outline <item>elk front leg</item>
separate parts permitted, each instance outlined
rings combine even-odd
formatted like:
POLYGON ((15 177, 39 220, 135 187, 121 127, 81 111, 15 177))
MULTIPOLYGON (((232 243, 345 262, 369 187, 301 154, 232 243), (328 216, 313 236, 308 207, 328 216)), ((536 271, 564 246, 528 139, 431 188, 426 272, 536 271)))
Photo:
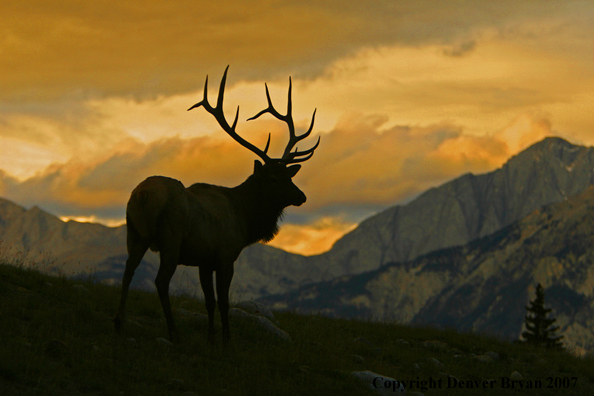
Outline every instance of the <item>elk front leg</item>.
POLYGON ((225 263, 221 263, 216 275, 216 281, 218 305, 221 318, 223 341, 224 346, 230 342, 230 330, 228 317, 229 305, 229 290, 234 271, 233 266, 233 261, 225 263))
POLYGON ((203 292, 205 300, 205 304, 208 315, 208 342, 212 344, 214 341, 214 315, 216 302, 215 299, 213 281, 213 272, 211 268, 207 268, 207 264, 203 264, 203 265, 199 267, 199 273, 201 285, 203 292))

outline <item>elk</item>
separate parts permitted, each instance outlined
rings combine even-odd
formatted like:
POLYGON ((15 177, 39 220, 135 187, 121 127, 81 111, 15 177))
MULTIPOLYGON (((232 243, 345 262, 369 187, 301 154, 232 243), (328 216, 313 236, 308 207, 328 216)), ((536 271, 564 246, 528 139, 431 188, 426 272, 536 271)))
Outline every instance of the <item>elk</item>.
POLYGON ((216 289, 221 320, 223 343, 227 344, 230 339, 228 314, 229 306, 229 290, 234 271, 234 262, 244 248, 259 241, 267 242, 273 239, 279 230, 278 222, 287 206, 301 206, 306 200, 306 195, 291 181, 302 165, 289 165, 309 160, 320 143, 320 137, 314 147, 299 152, 296 144, 310 135, 315 121, 315 109, 308 131, 297 136, 292 115, 291 78, 289 82, 287 112, 284 116, 273 107, 268 88, 265 84, 268 107, 249 119, 254 120, 267 112, 287 125, 289 132, 289 140, 281 158, 272 158, 267 154, 270 143, 270 135, 263 151, 238 135, 235 131, 239 115, 238 106, 233 124, 229 126, 223 112, 223 99, 228 65, 221 80, 216 107, 212 107, 207 99, 208 75, 205 83, 203 99, 187 110, 202 107, 215 118, 222 129, 237 142, 257 155, 263 162, 255 160, 253 174, 238 186, 231 188, 201 183, 197 183, 185 188, 181 181, 161 176, 152 176, 140 183, 131 193, 126 212, 128 257, 123 275, 120 304, 114 322, 116 331, 120 331, 124 318, 124 312, 129 286, 135 271, 148 248, 160 253, 160 264, 155 281, 171 340, 179 340, 169 300, 169 287, 170 281, 179 264, 199 267, 199 276, 208 315, 208 342, 214 342, 214 318, 216 302, 213 284, 213 272, 216 272, 216 289))

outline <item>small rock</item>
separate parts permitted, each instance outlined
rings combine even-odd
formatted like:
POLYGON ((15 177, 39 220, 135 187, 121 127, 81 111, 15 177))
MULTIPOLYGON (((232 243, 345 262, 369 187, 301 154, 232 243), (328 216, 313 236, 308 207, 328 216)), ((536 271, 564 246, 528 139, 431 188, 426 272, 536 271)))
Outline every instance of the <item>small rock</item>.
POLYGON ((86 293, 90 291, 85 287, 82 285, 76 285, 72 286, 72 288, 80 292, 84 292, 86 293))
POLYGON ((427 361, 433 364, 438 367, 443 367, 443 364, 438 360, 436 358, 430 357, 431 358, 427 358, 427 361))
POLYGON ((195 392, 187 391, 189 392, 185 392, 180 396, 198 396, 195 392))
POLYGON ((45 286, 49 287, 53 287, 53 284, 49 282, 45 282, 45 286))
POLYGON ((493 360, 490 356, 486 355, 479 355, 472 358, 474 359, 481 362, 486 363, 492 363, 493 361, 493 360))
POLYGON ((136 342, 135 338, 127 338, 126 341, 131 344, 136 344, 136 342))
POLYGON ((208 322, 208 316, 204 314, 187 310, 182 308, 176 308, 172 310, 181 316, 186 317, 190 317, 194 319, 197 319, 201 321, 208 322))
POLYGON ((522 380, 523 378, 523 376, 517 371, 515 371, 511 373, 510 378, 512 380, 522 380))
POLYGON ((404 386, 398 381, 392 378, 385 376, 369 371, 357 371, 350 374, 354 376, 364 382, 367 383, 369 388, 376 391, 379 395, 388 395, 405 394, 406 392, 404 386))
POLYGON ((425 341, 423 344, 424 347, 440 351, 442 351, 446 350, 449 346, 444 342, 437 340, 433 340, 429 341, 425 341))
POLYGON ((358 363, 363 363, 365 360, 362 356, 354 354, 351 355, 351 356, 353 360, 354 361, 358 363))
POLYGON ((309 372, 311 368, 312 367, 305 365, 301 365, 299 369, 300 371, 305 373, 309 373, 309 372))
POLYGON ((491 357, 494 361, 496 361, 500 359, 500 357, 498 353, 491 351, 487 352, 484 355, 491 357))
POLYGON ((17 289, 19 292, 26 293, 27 293, 30 291, 24 287, 19 286, 17 289))
POLYGON ((403 339, 400 339, 396 340, 396 343, 403 346, 408 346, 410 345, 409 342, 403 339))
POLYGON ((413 363, 413 368, 417 370, 420 370, 420 368, 419 364, 415 363, 414 365, 413 363))
POLYGON ((160 337, 161 338, 156 338, 156 342, 157 342, 164 345, 171 346, 174 344, 170 341, 164 338, 160 337))
POLYGON ((253 301, 244 301, 235 305, 235 307, 245 311, 253 315, 259 316, 263 316, 269 319, 269 320, 277 325, 279 324, 272 312, 268 307, 261 303, 253 301))
POLYGON ((93 346, 92 348, 94 352, 99 352, 100 350, 101 349, 97 346, 93 346))

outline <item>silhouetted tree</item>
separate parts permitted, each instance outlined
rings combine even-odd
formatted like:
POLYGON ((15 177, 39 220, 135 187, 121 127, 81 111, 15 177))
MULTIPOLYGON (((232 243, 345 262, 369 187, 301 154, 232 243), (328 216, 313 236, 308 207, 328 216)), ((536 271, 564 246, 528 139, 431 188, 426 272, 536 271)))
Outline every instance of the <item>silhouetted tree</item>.
POLYGON ((527 331, 522 333, 523 341, 524 342, 538 346, 543 346, 549 348, 563 349, 561 340, 564 336, 554 336, 559 327, 550 327, 556 322, 556 318, 546 318, 552 309, 544 307, 545 303, 545 294, 540 282, 536 289, 536 298, 530 302, 530 306, 526 308, 528 313, 525 319, 525 324, 527 331))

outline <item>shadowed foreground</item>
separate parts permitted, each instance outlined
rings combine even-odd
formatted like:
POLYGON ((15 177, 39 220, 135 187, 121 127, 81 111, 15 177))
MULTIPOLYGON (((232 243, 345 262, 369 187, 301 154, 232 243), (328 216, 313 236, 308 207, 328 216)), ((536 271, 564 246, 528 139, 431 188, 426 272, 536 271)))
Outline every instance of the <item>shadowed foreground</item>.
MULTIPOLYGON (((522 389, 521 395, 581 395, 594 393, 594 359, 573 357, 567 353, 539 350, 486 337, 449 331, 281 313, 275 315, 282 329, 289 333, 292 341, 277 340, 251 323, 231 318, 232 331, 236 334, 230 351, 224 352, 220 342, 212 347, 207 344, 206 323, 197 319, 200 315, 180 316, 179 311, 205 313, 204 303, 186 296, 172 296, 172 304, 183 342, 174 346, 157 339, 168 336, 156 293, 131 291, 129 298, 135 302, 130 307, 129 324, 120 335, 114 334, 111 319, 119 294, 118 287, 47 276, 37 272, 3 264, 0 268, 0 394, 39 395, 181 395, 185 394, 232 395, 278 394, 289 395, 374 395, 368 385, 350 374, 355 371, 369 371, 403 381, 420 380, 430 389, 422 390, 423 383, 408 385, 407 394, 471 395, 480 393, 484 395, 518 394, 518 382, 514 389, 501 389, 502 381, 517 370, 531 385, 541 381, 542 389, 522 389), (447 389, 448 374, 467 385, 494 378, 494 389, 447 389), (484 356, 487 351, 495 351, 500 359, 490 362, 484 356), (557 380, 549 390, 547 376, 557 380), (431 388, 440 383, 441 390, 431 388)), ((217 322, 216 332, 222 331, 217 322)))

